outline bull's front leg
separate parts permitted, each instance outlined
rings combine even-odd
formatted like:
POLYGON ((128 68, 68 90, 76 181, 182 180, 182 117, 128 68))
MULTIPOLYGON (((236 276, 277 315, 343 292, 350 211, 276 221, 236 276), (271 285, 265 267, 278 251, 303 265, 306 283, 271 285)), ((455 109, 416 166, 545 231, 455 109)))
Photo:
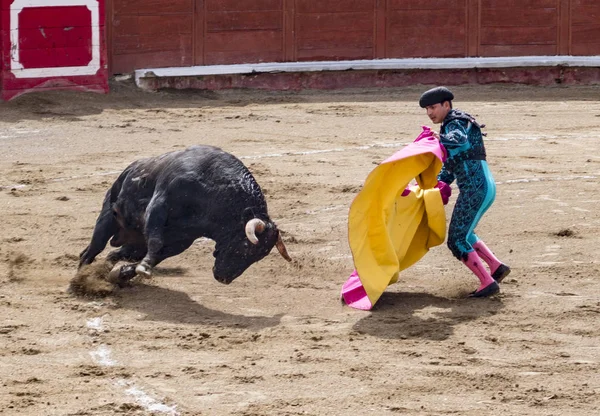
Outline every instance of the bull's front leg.
POLYGON ((106 257, 107 262, 116 263, 122 260, 133 262, 138 262, 143 259, 147 252, 147 248, 145 243, 140 244, 127 244, 123 246, 116 250, 111 251, 106 257))
POLYGON ((112 251, 107 255, 106 259, 109 263, 116 264, 109 273, 108 280, 121 286, 126 285, 130 280, 136 276, 136 269, 137 263, 144 258, 147 250, 145 244, 127 244, 116 250, 112 251), (124 261, 133 262, 133 264, 118 265, 119 261, 124 261))

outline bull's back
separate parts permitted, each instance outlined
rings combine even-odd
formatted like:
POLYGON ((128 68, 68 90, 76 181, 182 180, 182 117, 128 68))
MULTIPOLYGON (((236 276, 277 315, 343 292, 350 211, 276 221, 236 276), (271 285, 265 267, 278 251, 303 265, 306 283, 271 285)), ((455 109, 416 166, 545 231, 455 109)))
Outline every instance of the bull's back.
POLYGON ((118 179, 122 184, 119 194, 120 205, 126 199, 128 205, 134 204, 138 210, 144 210, 152 196, 157 193, 165 193, 174 194, 186 199, 207 198, 218 198, 227 193, 228 199, 240 200, 241 203, 257 206, 265 205, 264 197, 260 188, 252 175, 243 163, 235 156, 217 147, 205 145, 196 145, 180 151, 174 151, 158 156, 139 160, 131 164, 118 179))

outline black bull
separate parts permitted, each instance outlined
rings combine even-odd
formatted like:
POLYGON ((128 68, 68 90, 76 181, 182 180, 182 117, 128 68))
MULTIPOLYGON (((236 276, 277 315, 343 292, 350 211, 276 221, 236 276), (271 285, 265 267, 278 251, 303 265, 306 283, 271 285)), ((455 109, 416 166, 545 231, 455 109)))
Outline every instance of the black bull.
POLYGON ((120 268, 117 272, 120 280, 130 279, 137 274, 150 275, 153 267, 165 259, 183 253, 198 237, 206 237, 215 241, 213 276, 220 282, 229 283, 239 276, 252 264, 262 259, 276 246, 282 256, 290 261, 277 226, 269 217, 264 196, 254 177, 238 158, 218 148, 209 146, 194 146, 182 151, 171 152, 155 157, 135 161, 124 170, 107 192, 95 226, 90 244, 81 252, 79 267, 92 263, 97 255, 103 251, 108 241, 114 247, 120 247, 107 255, 107 261, 115 263, 124 260, 134 263, 120 268))

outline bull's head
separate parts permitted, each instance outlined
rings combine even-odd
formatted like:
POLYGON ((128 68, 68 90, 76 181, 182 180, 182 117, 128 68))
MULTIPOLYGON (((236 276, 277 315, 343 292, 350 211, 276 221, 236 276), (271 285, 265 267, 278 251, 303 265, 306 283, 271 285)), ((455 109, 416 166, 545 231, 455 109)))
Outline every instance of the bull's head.
POLYGON ((213 269, 213 274, 216 280, 222 283, 228 284, 241 275, 249 266, 267 256, 275 245, 279 252, 286 260, 292 261, 281 238, 280 232, 273 221, 265 221, 258 218, 252 218, 246 222, 244 229, 237 232, 225 243, 217 244, 214 252, 215 262, 213 269))

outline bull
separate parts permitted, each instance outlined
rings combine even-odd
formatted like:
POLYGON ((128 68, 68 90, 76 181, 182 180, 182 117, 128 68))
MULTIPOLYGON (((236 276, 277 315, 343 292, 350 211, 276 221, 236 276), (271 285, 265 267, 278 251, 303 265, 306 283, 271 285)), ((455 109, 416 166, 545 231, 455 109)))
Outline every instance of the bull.
POLYGON ((264 194, 253 176, 240 160, 231 154, 213 146, 194 146, 186 149, 135 161, 122 172, 107 192, 89 244, 79 255, 79 268, 92 262, 103 251, 110 239, 110 245, 119 248, 107 254, 106 261, 113 263, 123 261, 130 262, 117 270, 119 281, 126 281, 137 275, 150 276, 154 267, 167 258, 178 255, 190 247, 197 238, 204 237, 215 240, 213 275, 217 281, 228 284, 241 275, 249 266, 267 256, 274 246, 286 260, 291 261, 276 224, 270 219, 264 194))

